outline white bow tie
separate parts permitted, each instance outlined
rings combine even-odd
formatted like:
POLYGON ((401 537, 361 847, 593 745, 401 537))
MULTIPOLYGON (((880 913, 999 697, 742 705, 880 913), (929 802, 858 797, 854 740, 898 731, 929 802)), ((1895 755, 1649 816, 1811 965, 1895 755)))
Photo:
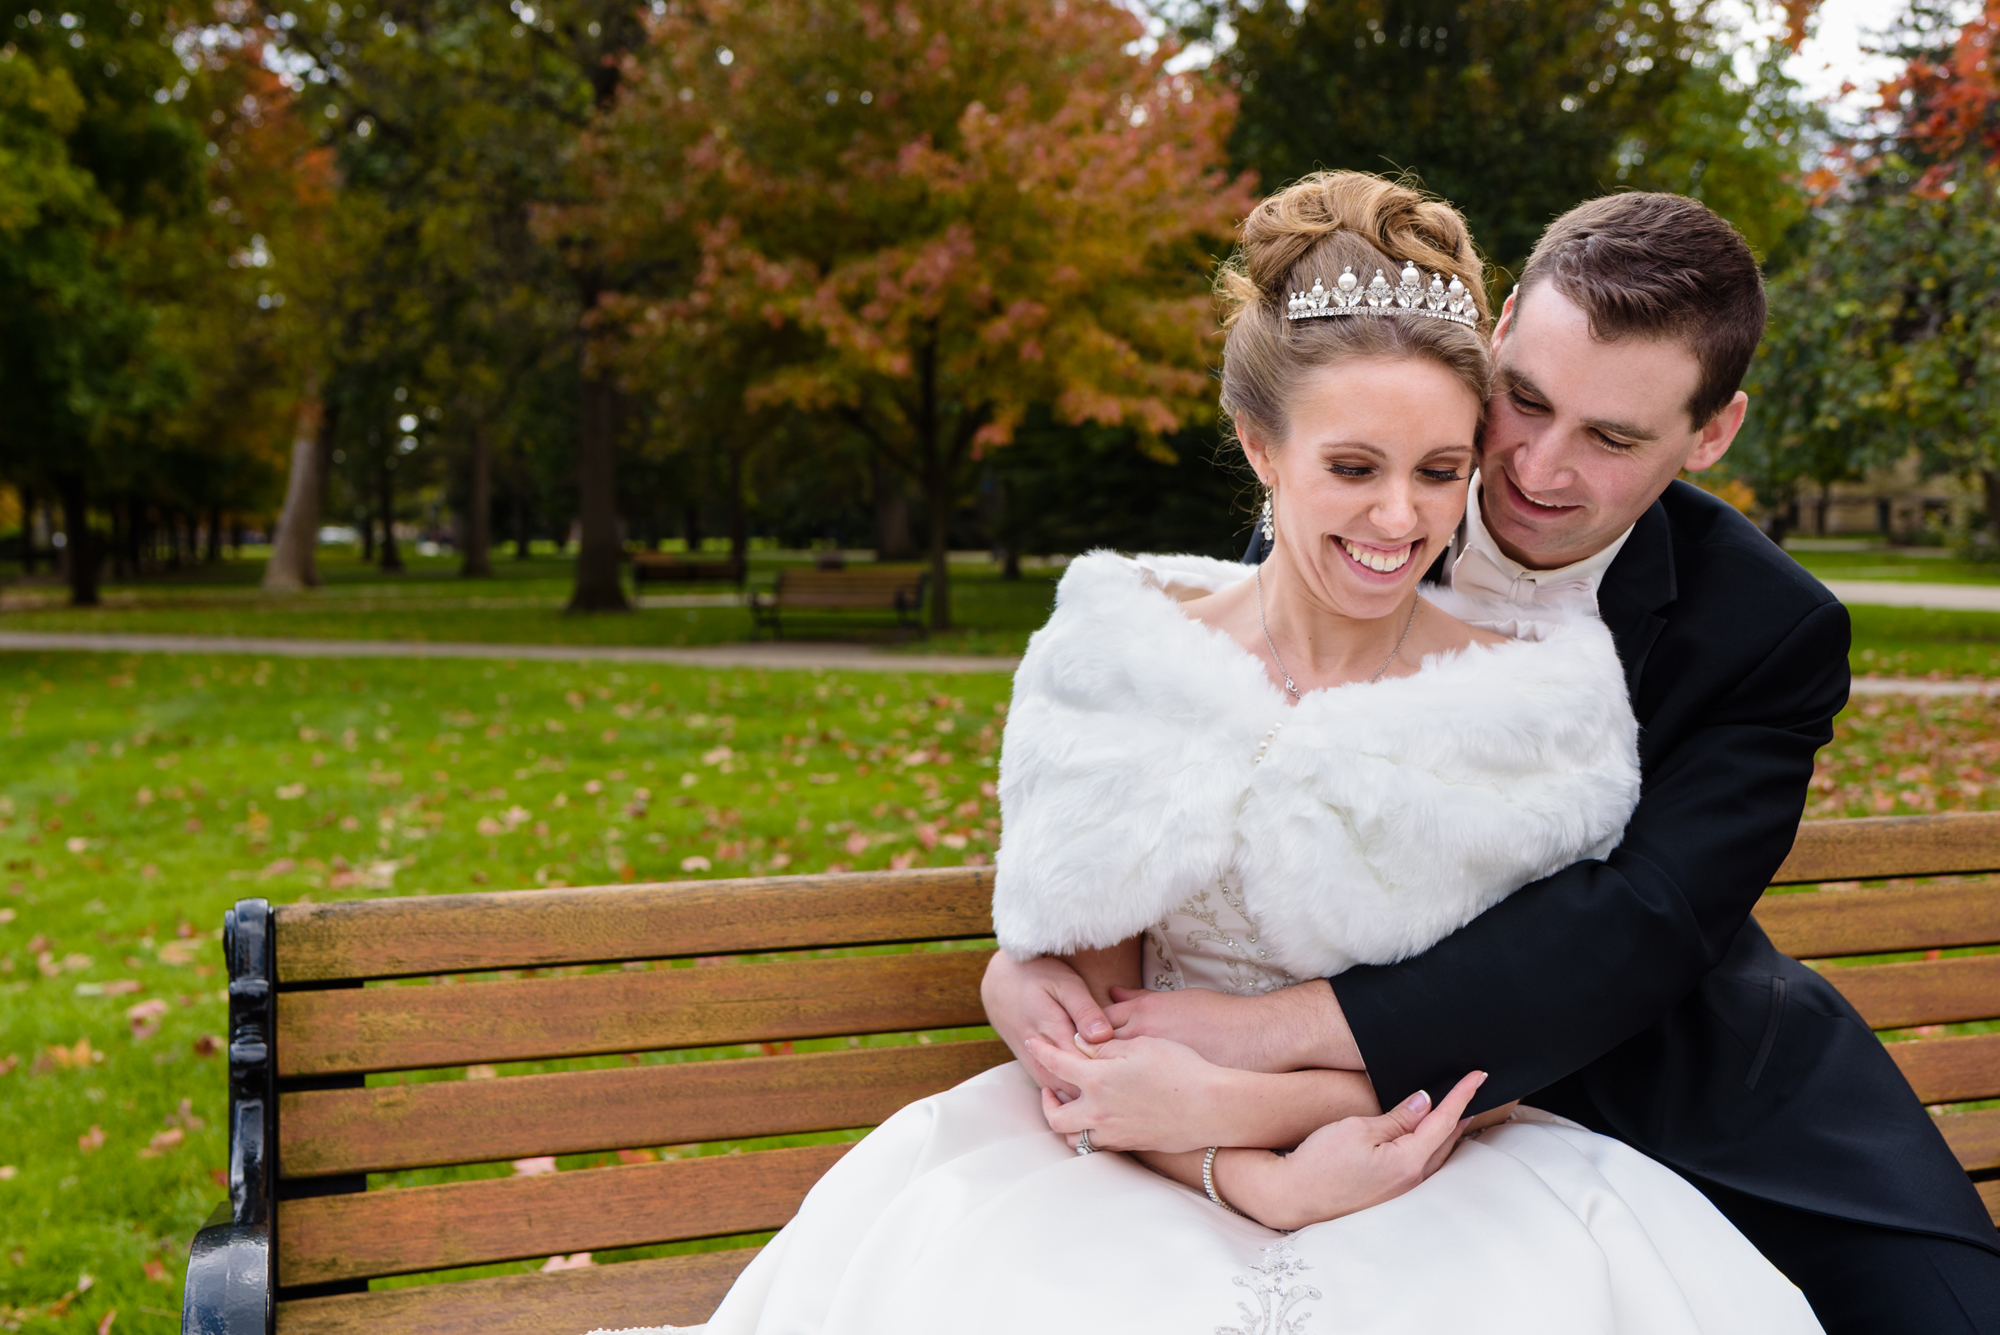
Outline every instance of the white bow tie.
POLYGON ((1451 581, 1453 588, 1495 598, 1518 606, 1558 610, 1596 611, 1596 598, 1590 577, 1563 573, 1524 571, 1517 575, 1504 568, 1476 546, 1467 546, 1453 566, 1451 581))

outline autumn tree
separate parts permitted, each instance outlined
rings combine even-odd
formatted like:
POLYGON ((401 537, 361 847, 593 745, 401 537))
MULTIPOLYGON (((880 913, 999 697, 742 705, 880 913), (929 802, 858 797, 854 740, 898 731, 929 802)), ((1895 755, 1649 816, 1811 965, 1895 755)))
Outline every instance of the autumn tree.
POLYGON ((1206 289, 1212 262, 1252 199, 1222 168, 1235 99, 1201 77, 1167 72, 1172 48, 1130 55, 1144 31, 1129 10, 1103 0, 1051 5, 1015 0, 739 4, 708 0, 671 9, 655 23, 651 45, 628 66, 622 100, 586 140, 581 158, 595 180, 594 205, 563 218, 633 277, 599 306, 607 334, 676 373, 661 389, 670 407, 719 441, 769 430, 775 414, 809 414, 850 430, 922 491, 927 513, 933 626, 950 626, 946 528, 979 456, 1006 443, 1037 404, 1065 422, 1131 427, 1141 447, 1212 409, 1213 308, 1206 289), (702 385, 741 386, 727 403, 703 402, 702 385))
POLYGON ((1928 468, 1977 480, 1986 494, 1988 520, 2000 540, 2000 287, 2000 77, 1989 58, 2000 32, 2000 0, 1961 22, 1942 6, 1916 5, 1898 38, 1906 68, 1880 90, 1880 111, 1814 178, 1822 199, 1804 255, 1772 284, 1772 331, 1752 370, 1753 410, 1739 471, 1751 466, 1765 503, 1782 505, 1799 479, 1836 479, 1918 454, 1928 468))

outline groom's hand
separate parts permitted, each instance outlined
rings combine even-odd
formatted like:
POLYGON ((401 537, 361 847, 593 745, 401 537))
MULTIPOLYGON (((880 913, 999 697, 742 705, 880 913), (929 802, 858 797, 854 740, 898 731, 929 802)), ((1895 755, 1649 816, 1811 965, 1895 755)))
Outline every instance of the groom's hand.
POLYGON ((1159 1038, 1189 1046, 1212 1064, 1250 1071, 1279 1072, 1312 1068, 1361 1071, 1366 1068, 1331 986, 1323 980, 1314 980, 1258 996, 1238 996, 1195 988, 1172 991, 1135 991, 1115 986, 1111 993, 1114 1004, 1104 1012, 1118 1039, 1159 1038))
POLYGON ((990 1024, 1039 1084, 1065 1101, 1078 1097, 1079 1089, 1053 1076, 1030 1053, 1028 1040, 1035 1037, 1063 1051, 1070 1052, 1079 1033, 1093 1045, 1112 1039, 1112 1028, 1080 975, 1064 961, 1046 956, 1022 963, 1001 949, 992 956, 982 981, 981 996, 990 1024))

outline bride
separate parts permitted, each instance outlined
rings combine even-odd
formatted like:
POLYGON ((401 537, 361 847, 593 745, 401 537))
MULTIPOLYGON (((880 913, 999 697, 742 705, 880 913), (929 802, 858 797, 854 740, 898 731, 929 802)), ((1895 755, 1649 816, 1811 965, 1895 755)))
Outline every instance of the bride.
MULTIPOLYGON (((1138 988, 1253 993, 1421 952, 1524 883, 1614 846, 1637 798, 1636 728, 1609 633, 1592 617, 1524 622, 1418 583, 1461 524, 1490 374, 1482 276, 1463 222, 1451 208, 1374 176, 1327 172, 1280 191, 1254 211, 1220 289, 1228 309, 1221 403, 1268 497, 1262 518, 1274 552, 1258 571, 1206 558, 1089 555, 1072 564, 1018 672, 1003 751, 994 919, 1003 950, 1071 959, 1103 1004, 1138 988)), ((1461 1119, 1481 1075, 1377 1116, 1365 1076, 1322 1069, 1273 1074, 1228 1070, 1166 1040, 1140 1038, 1066 1052, 1032 1039, 1017 1061, 901 1110, 842 1159, 744 1273, 705 1329, 712 1335, 878 1335, 1047 1330, 1385 1335, 1425 1329, 1565 1335, 1819 1332, 1804 1298, 1690 1185, 1629 1147, 1528 1107, 1461 1119)))

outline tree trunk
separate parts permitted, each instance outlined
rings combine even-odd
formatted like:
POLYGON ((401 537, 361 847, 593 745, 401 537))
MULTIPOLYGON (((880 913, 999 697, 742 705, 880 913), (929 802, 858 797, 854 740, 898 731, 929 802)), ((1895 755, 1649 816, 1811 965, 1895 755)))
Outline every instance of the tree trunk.
POLYGON ((741 578, 747 578, 747 553, 748 549, 747 514, 744 498, 743 476, 744 472, 744 452, 740 449, 732 449, 729 454, 730 547, 732 559, 741 578))
POLYGON ((530 529, 527 509, 522 491, 517 482, 512 493, 512 515, 516 561, 528 561, 531 555, 530 529))
POLYGON ((17 489, 20 502, 22 543, 22 568, 24 576, 33 576, 36 568, 35 528, 34 521, 38 500, 32 487, 22 486, 17 489))
POLYGON ((66 541, 63 556, 72 606, 95 606, 99 604, 98 563, 89 523, 86 485, 81 473, 67 473, 56 478, 62 506, 66 541))
POLYGON ((1982 471, 1982 478, 1986 497, 1988 525, 1995 537, 1996 545, 2000 545, 2000 469, 1987 469, 1982 471))
POLYGON ((220 506, 211 509, 207 526, 205 564, 219 564, 222 559, 222 538, 224 514, 220 506))
POLYGON ((133 502, 127 501, 112 504, 110 508, 112 527, 110 538, 113 579, 130 579, 136 572, 131 547, 133 502))
POLYGON ((270 592, 295 593, 321 585, 316 565, 316 551, 328 450, 327 414, 317 392, 317 377, 308 380, 307 392, 297 413, 285 499, 261 587, 270 592))
POLYGON ((481 421, 474 426, 471 444, 467 511, 460 538, 462 553, 461 577, 489 578, 493 575, 490 553, 491 528, 492 446, 490 428, 481 421))
POLYGON ((574 590, 567 609, 573 612, 627 611, 631 608, 622 584, 619 560, 621 554, 615 481, 615 387, 603 377, 589 375, 583 380, 578 441, 579 524, 580 529, 574 590))
POLYGON ((937 631, 951 628, 947 539, 951 492, 947 471, 933 450, 925 480, 929 515, 930 627, 937 631))
POLYGON ((699 503, 688 503, 683 510, 682 538, 686 552, 692 558, 700 553, 704 540, 699 503))
POLYGON ((395 498, 394 487, 394 459, 387 459, 378 470, 378 501, 382 530, 379 561, 379 569, 384 572, 401 572, 404 566, 394 531, 395 498))
POLYGON ((907 560, 914 554, 914 543, 911 536, 908 487, 902 475, 878 453, 874 461, 874 508, 877 560, 881 562, 907 560))

